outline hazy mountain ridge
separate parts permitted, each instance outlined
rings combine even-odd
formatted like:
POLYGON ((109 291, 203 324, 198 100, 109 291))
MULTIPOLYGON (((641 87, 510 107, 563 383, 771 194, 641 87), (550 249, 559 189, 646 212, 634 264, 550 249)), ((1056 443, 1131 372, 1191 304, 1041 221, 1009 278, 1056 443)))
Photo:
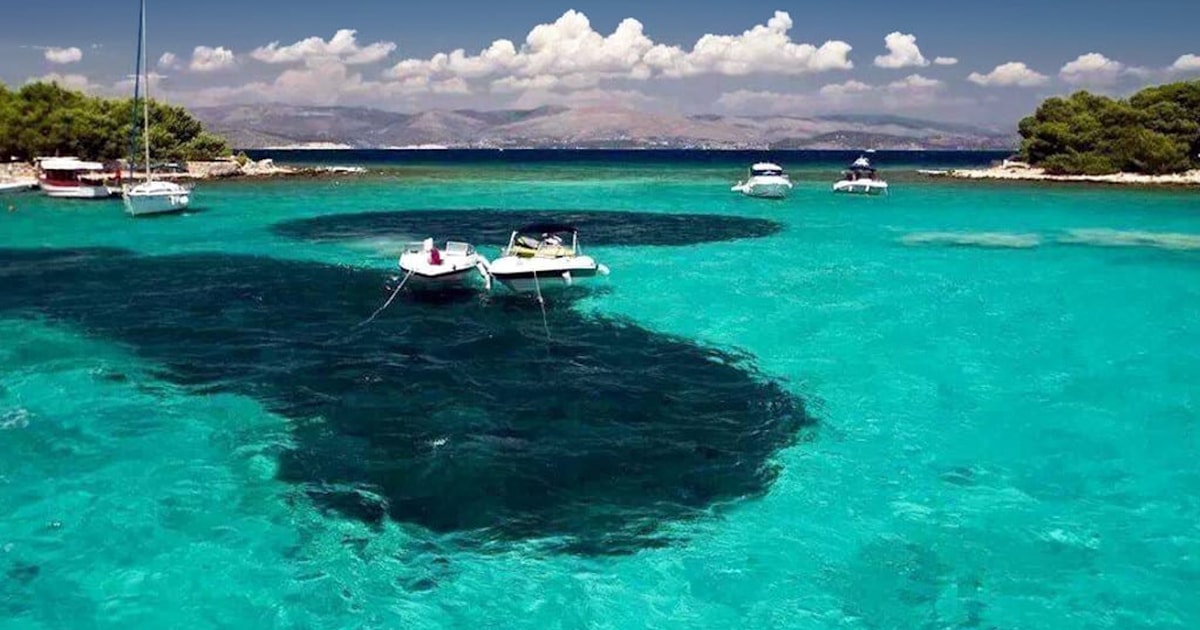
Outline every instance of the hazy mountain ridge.
POLYGON ((833 115, 808 117, 692 115, 646 112, 617 107, 567 107, 551 106, 522 110, 431 110, 412 114, 351 107, 307 107, 271 104, 195 108, 194 113, 210 129, 228 138, 232 146, 251 149, 324 143, 363 148, 377 148, 434 145, 468 148, 565 147, 598 148, 796 148, 1007 149, 1016 145, 1015 134, 980 127, 894 116, 833 115))

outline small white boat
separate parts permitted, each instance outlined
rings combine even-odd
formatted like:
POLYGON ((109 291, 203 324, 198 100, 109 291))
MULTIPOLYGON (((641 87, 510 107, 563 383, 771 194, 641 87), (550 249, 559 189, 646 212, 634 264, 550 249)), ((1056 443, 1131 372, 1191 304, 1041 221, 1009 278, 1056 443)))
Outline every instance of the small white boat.
POLYGON ((123 194, 124 205, 127 213, 133 216, 177 212, 186 209, 190 201, 191 188, 172 182, 150 180, 124 189, 123 194))
POLYGON ((175 182, 161 181, 154 180, 151 165, 149 115, 150 85, 147 67, 146 60, 147 51, 146 42, 146 9, 145 0, 141 2, 140 18, 141 22, 139 49, 142 53, 141 58, 137 59, 137 71, 134 96, 136 102, 138 95, 138 83, 145 77, 145 94, 142 99, 142 113, 144 158, 146 166, 145 182, 123 188, 122 194, 126 212, 133 217, 148 215, 178 212, 186 209, 191 201, 191 189, 175 182))
POLYGON ((113 193, 100 176, 105 170, 104 165, 98 162, 83 161, 75 157, 48 157, 35 159, 38 169, 38 182, 43 192, 48 196, 58 198, 89 199, 101 199, 110 197, 113 193))
POLYGON ((415 279, 432 283, 459 283, 466 279, 472 271, 478 271, 488 282, 488 260, 477 252, 471 244, 455 241, 447 241, 443 249, 438 249, 431 237, 423 241, 408 243, 399 259, 399 267, 415 279))
POLYGON ((764 162, 754 164, 750 168, 748 178, 732 187, 730 191, 739 192, 750 197, 771 198, 785 198, 793 187, 788 176, 780 166, 773 163, 764 162))
POLYGON ((37 179, 19 179, 14 181, 0 182, 0 194, 11 193, 18 193, 32 190, 37 187, 38 183, 37 179))
POLYGON ((509 243, 500 257, 491 262, 488 269, 491 277, 515 292, 542 291, 549 287, 571 286, 581 280, 609 274, 609 269, 592 258, 580 253, 577 228, 571 225, 546 223, 529 225, 512 232, 509 243))
POLYGON ((864 156, 859 156, 843 174, 843 179, 833 184, 833 192, 841 193, 875 195, 886 194, 888 190, 888 183, 878 176, 877 171, 871 165, 869 160, 864 156))

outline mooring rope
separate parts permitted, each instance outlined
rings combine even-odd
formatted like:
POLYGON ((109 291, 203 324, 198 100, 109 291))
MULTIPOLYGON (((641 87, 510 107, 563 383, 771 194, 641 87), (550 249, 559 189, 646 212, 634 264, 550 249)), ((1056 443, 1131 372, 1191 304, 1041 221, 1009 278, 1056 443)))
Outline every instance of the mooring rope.
POLYGON ((367 319, 356 326, 361 327, 370 323, 381 313, 388 308, 408 280, 414 274, 415 270, 410 270, 407 274, 395 289, 385 303, 380 307, 367 319))
POLYGON ((551 336, 549 331, 544 299, 540 290, 540 283, 536 271, 533 272, 533 277, 535 281, 535 287, 537 291, 537 298, 541 311, 545 333, 548 341, 550 340, 551 336))

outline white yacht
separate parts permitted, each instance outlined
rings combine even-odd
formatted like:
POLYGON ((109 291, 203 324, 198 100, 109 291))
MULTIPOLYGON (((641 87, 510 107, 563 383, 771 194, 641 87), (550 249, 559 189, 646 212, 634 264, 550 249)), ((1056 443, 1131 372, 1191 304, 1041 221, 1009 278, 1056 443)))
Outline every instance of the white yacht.
POLYGON ((133 216, 138 216, 182 211, 187 208, 191 200, 191 189, 175 182, 161 181, 154 180, 151 166, 150 149, 149 116, 150 84, 147 72, 146 23, 145 0, 141 0, 140 27, 141 40, 138 45, 142 55, 137 61, 137 73, 135 83, 135 102, 138 96, 138 82, 146 78, 145 95, 142 99, 142 112, 144 156, 145 162, 145 182, 123 188, 123 198, 126 212, 133 216))
POLYGON ((37 159, 38 182, 43 192, 48 196, 58 198, 89 199, 101 199, 111 197, 112 191, 104 181, 105 166, 98 162, 83 161, 75 157, 48 157, 37 159))
POLYGON ((843 172, 843 179, 833 184, 833 191, 839 193, 875 195, 886 194, 888 190, 888 183, 881 178, 865 156, 859 156, 848 169, 843 172))
POLYGON ((766 162, 752 164, 749 170, 748 178, 732 187, 731 190, 751 197, 770 198, 785 198, 792 188, 792 183, 782 168, 777 164, 766 162))
POLYGON ((564 224, 545 223, 528 225, 512 233, 508 244, 500 257, 491 262, 488 269, 490 276, 512 290, 518 292, 541 291, 549 287, 571 286, 580 280, 609 274, 608 268, 580 252, 577 227, 564 224))
POLYGON ((439 249, 430 237, 423 241, 409 243, 399 258, 399 267, 416 279, 433 283, 459 283, 466 279, 472 271, 478 271, 488 282, 488 260, 477 252, 471 244, 457 241, 446 241, 444 248, 439 249))

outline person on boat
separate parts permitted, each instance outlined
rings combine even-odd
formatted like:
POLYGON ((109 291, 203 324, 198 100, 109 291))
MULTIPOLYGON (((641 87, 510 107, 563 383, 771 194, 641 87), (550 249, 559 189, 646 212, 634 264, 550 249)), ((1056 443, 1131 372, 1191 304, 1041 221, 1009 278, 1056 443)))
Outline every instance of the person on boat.
POLYGON ((435 246, 430 249, 429 258, 429 263, 432 265, 437 266, 442 264, 442 258, 438 248, 435 246))

